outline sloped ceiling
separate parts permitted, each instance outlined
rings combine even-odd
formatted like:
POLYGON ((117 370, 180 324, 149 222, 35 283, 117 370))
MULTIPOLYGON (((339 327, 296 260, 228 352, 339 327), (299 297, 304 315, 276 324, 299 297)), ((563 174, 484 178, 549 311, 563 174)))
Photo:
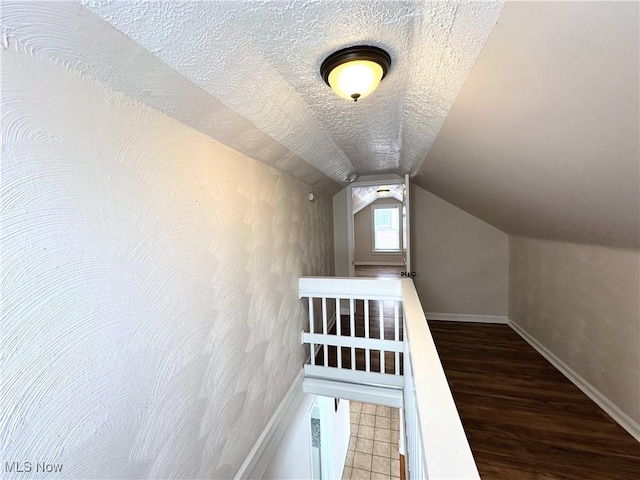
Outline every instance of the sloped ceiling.
POLYGON ((335 181, 344 185, 353 174, 415 173, 422 162, 499 15, 503 2, 349 1, 223 1, 149 2, 97 0, 82 0, 87 7, 199 87, 253 123, 259 129, 335 181), (392 58, 391 70, 375 94, 355 103, 337 97, 324 83, 319 73, 320 64, 329 54, 341 48, 359 44, 372 44, 386 49, 392 58))
POLYGON ((2 2, 0 48, 28 52, 32 55, 93 80, 114 91, 123 93, 257 160, 286 172, 314 188, 332 193, 341 189, 340 185, 258 128, 251 121, 232 110, 194 83, 177 72, 150 52, 78 3, 44 1, 2 2))
POLYGON ((133 97, 246 154, 286 172, 316 188, 334 193, 356 175, 387 173, 412 174, 416 184, 510 234, 640 249, 639 99, 638 2, 507 2, 503 2, 267 1, 146 2, 102 0, 2 3, 2 48, 24 49, 133 97), (391 53, 393 68, 375 93, 356 104, 339 98, 321 81, 318 68, 328 53, 353 44, 375 44, 391 53))
POLYGON ((640 73, 639 4, 634 2, 515 2, 505 4, 499 20, 437 138, 423 164, 415 183, 453 204, 511 234, 638 249, 640 233, 640 156, 639 91, 640 73))
POLYGON ((379 185, 377 186, 373 186, 353 187, 352 191, 353 199, 353 214, 358 212, 375 201, 381 198, 392 198, 400 202, 403 202, 403 185, 379 185), (388 190, 385 193, 384 190, 388 190))

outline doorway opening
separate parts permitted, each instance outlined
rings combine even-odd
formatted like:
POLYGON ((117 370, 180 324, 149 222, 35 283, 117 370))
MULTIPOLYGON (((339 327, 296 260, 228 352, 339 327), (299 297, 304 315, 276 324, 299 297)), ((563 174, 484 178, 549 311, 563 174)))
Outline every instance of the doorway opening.
POLYGON ((317 395, 309 411, 311 452, 311 480, 364 478, 384 478, 400 480, 404 478, 404 456, 405 452, 402 408, 381 405, 365 401, 340 399, 317 395))
POLYGON ((396 176, 369 177, 365 180, 360 180, 347 187, 347 233, 349 264, 349 276, 380 276, 381 270, 390 270, 385 274, 396 277, 404 271, 410 271, 409 176, 403 178, 396 176))

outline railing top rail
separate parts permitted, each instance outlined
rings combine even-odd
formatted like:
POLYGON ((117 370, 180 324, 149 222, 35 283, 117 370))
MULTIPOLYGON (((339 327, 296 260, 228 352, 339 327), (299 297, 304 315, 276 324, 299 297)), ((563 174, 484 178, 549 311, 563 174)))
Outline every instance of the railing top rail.
POLYGON ((479 474, 464 430, 422 308, 412 280, 405 278, 402 282, 402 295, 405 320, 405 337, 409 343, 412 369, 418 406, 419 418, 429 478, 446 479, 480 479, 479 474))
POLYGON ((395 300, 401 300, 402 296, 401 279, 358 278, 348 277, 301 277, 299 280, 299 297, 318 297, 347 299, 351 298, 364 299, 395 300))
MULTIPOLYGON (((409 279, 347 278, 340 277, 301 277, 299 281, 299 297, 354 299, 401 300, 404 317, 405 360, 404 369, 411 368, 413 389, 403 394, 415 395, 418 415, 418 422, 428 478, 447 479, 462 479, 479 480, 479 474, 434 343, 418 296, 413 281, 409 279)), ((320 337, 312 337, 318 341, 320 337)), ((308 337, 312 334, 302 334, 308 337)))

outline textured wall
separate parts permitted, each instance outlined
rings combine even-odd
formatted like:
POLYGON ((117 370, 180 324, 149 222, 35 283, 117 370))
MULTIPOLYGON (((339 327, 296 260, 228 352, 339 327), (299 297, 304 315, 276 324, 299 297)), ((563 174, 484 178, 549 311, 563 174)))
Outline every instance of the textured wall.
MULTIPOLYGON (((354 216, 354 254, 355 262, 391 262, 404 264, 404 257, 402 253, 394 254, 385 254, 373 253, 372 218, 372 207, 375 205, 397 205, 401 207, 401 203, 394 199, 379 199, 369 205, 358 212, 354 216)), ((402 246, 402 232, 401 230, 400 241, 400 246, 402 246)))
POLYGON ((311 444, 311 430, 310 421, 311 411, 315 403, 316 395, 305 394, 297 406, 289 425, 274 453, 263 475, 261 480, 297 480, 310 478, 312 469, 311 444))
POLYGON ((331 197, 308 202, 309 186, 238 153, 140 103, 70 73, 66 68, 32 56, 28 49, 22 53, 2 51, 2 197, 1 206, 2 274, 2 381, 0 385, 0 439, 3 461, 60 462, 65 470, 54 478, 228 478, 235 474, 302 365, 304 354, 299 338, 305 311, 297 296, 298 276, 329 274, 332 260, 331 197))
POLYGON ((636 422, 640 420, 640 253, 636 250, 618 249, 531 239, 510 236, 509 240, 510 254, 510 294, 509 317, 617 405, 636 422))
POLYGON ((428 312, 485 315, 506 315, 508 306, 508 238, 506 234, 415 185, 411 186, 412 269, 417 272, 415 285, 424 307, 428 312))
MULTIPOLYGON (((126 94, 229 146, 238 151, 287 173, 319 189, 332 193, 337 192, 341 187, 297 155, 259 129, 249 120, 230 108, 176 71, 148 50, 78 3, 72 1, 26 0, 12 1, 2 0, 1 46, 24 51, 90 77, 112 90, 126 94)), ((113 2, 121 7, 142 6, 141 2, 118 2, 113 2)), ((164 2, 165 10, 177 6, 178 2, 164 2)), ((127 16, 130 21, 141 21, 141 16, 127 16)), ((197 2, 183 2, 182 6, 187 9, 197 2)), ((146 2, 147 7, 152 7, 159 2, 146 2)))

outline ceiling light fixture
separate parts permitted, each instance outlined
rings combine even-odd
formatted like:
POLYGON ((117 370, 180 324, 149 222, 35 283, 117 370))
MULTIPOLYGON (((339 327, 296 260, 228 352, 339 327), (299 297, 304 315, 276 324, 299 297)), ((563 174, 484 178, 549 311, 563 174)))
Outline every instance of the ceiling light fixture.
POLYGON ((377 192, 381 197, 386 197, 390 195, 390 190, 388 187, 385 187, 378 189, 377 192))
POLYGON ((388 53, 378 47, 370 46, 353 46, 334 52, 321 65, 320 72, 324 80, 339 96, 356 101, 372 93, 387 73, 391 65, 391 59, 388 53))

